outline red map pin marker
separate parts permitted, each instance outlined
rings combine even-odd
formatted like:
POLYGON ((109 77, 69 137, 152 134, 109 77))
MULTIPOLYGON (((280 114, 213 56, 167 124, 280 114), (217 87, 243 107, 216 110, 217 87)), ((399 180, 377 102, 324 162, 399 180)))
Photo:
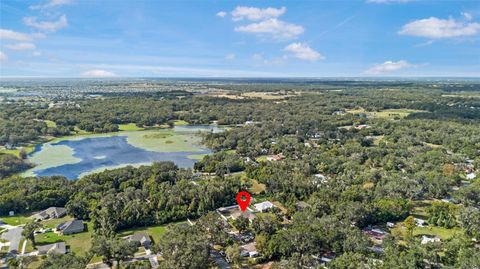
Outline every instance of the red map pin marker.
POLYGON ((250 199, 251 197, 249 193, 245 191, 242 191, 237 194, 236 199, 239 205, 242 212, 245 212, 250 202, 250 199))

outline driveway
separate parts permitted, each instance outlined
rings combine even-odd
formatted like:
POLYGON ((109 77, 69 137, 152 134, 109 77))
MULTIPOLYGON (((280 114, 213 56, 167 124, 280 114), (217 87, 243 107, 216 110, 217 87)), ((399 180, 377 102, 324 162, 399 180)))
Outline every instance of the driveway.
POLYGON ((23 227, 16 227, 9 229, 2 234, 1 238, 6 240, 10 242, 9 251, 11 253, 17 253, 21 239, 22 235, 23 227))
POLYGON ((224 258, 216 251, 215 250, 211 250, 210 255, 215 261, 218 267, 222 269, 231 269, 230 265, 226 262, 224 258))

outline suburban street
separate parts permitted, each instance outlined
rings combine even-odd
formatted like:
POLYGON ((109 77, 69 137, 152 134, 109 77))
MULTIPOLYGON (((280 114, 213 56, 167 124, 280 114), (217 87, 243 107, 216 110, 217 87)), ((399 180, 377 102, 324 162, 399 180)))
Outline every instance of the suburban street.
POLYGON ((23 227, 14 227, 9 229, 1 235, 1 238, 6 240, 10 242, 9 248, 9 252, 12 253, 16 253, 19 247, 22 235, 23 227))

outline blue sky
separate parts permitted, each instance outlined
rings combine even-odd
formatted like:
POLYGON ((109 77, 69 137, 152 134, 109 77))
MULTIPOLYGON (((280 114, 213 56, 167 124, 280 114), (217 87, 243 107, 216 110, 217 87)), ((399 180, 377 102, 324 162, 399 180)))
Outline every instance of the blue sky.
POLYGON ((0 4, 0 76, 5 77, 242 77, 283 77, 388 76, 480 76, 480 1, 449 1, 397 0, 305 1, 199 1, 55 0, 21 1, 2 0, 0 4))

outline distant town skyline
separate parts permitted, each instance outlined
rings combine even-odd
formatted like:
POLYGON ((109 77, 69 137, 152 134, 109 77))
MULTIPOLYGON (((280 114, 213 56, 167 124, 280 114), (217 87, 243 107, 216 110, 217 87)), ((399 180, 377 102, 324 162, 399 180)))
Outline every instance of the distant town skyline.
POLYGON ((480 77, 480 1, 367 0, 337 1, 98 1, 64 0, 21 1, 3 0, 0 5, 0 77, 80 77, 84 78, 129 77, 480 77))

